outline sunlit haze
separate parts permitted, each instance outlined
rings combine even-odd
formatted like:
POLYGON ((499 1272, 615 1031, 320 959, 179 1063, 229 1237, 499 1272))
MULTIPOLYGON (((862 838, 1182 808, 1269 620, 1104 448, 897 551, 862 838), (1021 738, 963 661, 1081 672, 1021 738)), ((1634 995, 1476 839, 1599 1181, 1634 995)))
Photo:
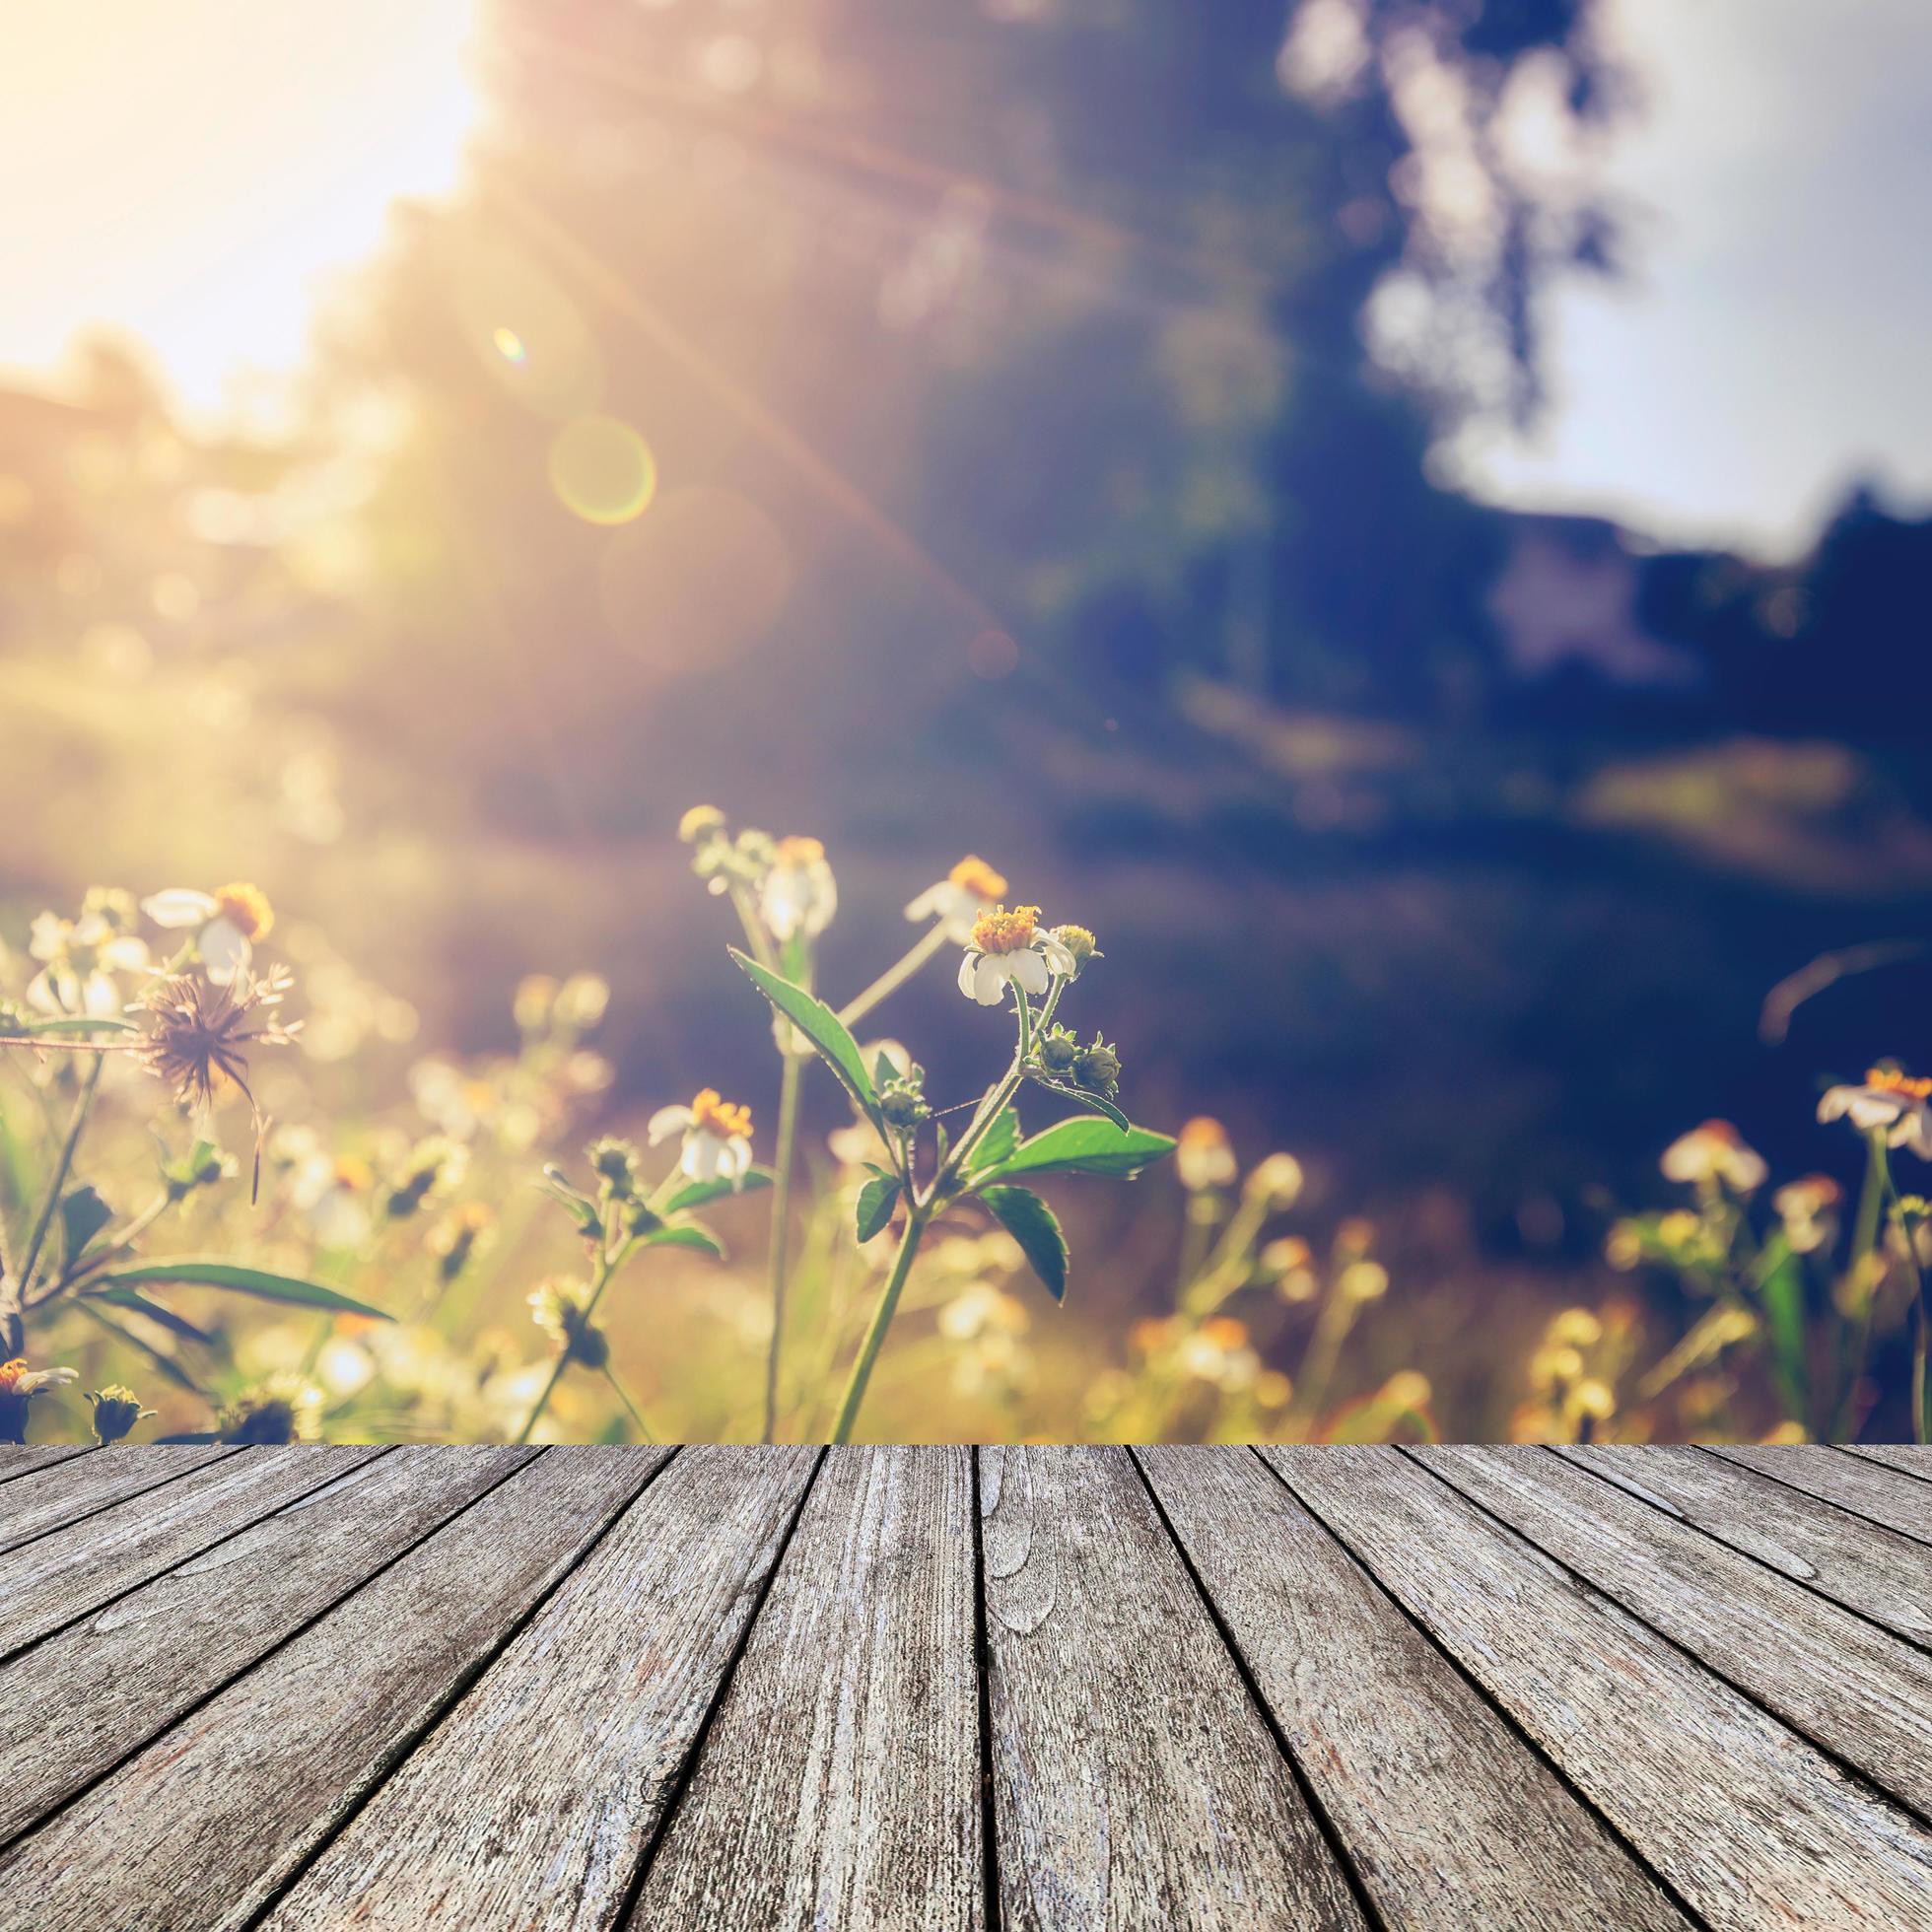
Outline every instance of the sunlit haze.
POLYGON ((1 42, 8 107, 0 119, 0 252, 9 264, 7 299, 0 316, 0 370, 45 376, 77 328, 103 323, 144 339, 184 406, 202 412, 239 403, 250 374, 275 378, 302 362, 317 293, 328 275, 371 254, 395 196, 437 194, 452 187, 475 104, 462 54, 473 24, 473 0, 277 0, 267 7, 244 0, 77 0, 75 5, 12 9, 1 42))

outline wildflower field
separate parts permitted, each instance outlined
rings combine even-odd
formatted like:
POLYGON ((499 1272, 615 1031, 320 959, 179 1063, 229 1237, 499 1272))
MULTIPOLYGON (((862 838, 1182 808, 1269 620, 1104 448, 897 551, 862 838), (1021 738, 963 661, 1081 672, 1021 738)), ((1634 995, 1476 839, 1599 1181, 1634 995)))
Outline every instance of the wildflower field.
POLYGON ((276 912, 259 885, 90 891, 74 915, 40 914, 0 1024, 10 1076, 0 1128, 6 1218, 0 1429, 6 1440, 573 1440, 793 1439, 1424 1440, 1490 1425, 1528 1441, 1853 1438, 1871 1417, 1875 1353, 1908 1337, 1912 1427, 1926 1440, 1928 1202, 1900 1189, 1894 1160, 1932 1161, 1932 1083, 1883 1066, 1823 1095, 1817 1115, 1861 1137, 1866 1165, 1855 1205, 1824 1174, 1779 1184, 1729 1123, 1706 1121, 1662 1154, 1675 1205, 1613 1221, 1604 1250, 1611 1271, 1671 1279, 1696 1313, 1680 1334, 1661 1332, 1629 1288, 1555 1310, 1521 1357, 1490 1353, 1468 1416, 1443 1413, 1427 1365, 1452 1346, 1404 1303, 1367 1219, 1343 1214, 1311 1240, 1302 1161, 1284 1149, 1244 1161, 1218 1121, 1194 1115, 1169 1134, 1132 1122, 1132 1073, 1108 1040, 1072 1025, 1090 980, 1118 967, 1091 930, 1007 901, 1008 879, 970 854, 905 906, 904 951, 839 1004, 818 990, 818 945, 838 913, 837 877, 820 840, 738 827, 709 804, 686 811, 677 832, 720 918, 719 972, 744 980, 744 1024, 769 1031, 777 1071, 773 1114, 709 1087, 631 1122, 609 1104, 613 1070, 595 1046, 610 991, 594 974, 526 978, 514 990, 515 1052, 472 1060, 415 1059, 400 1089, 341 1119, 304 1081, 295 976, 273 957, 276 912), (986 1073, 978 1091, 942 1093, 888 1026, 891 997, 923 971, 952 975, 986 1073), (1167 1277, 1157 1303, 1118 1326, 1119 1289, 1079 1304, 1128 1255, 1135 1277, 1167 1277), (1101 1181, 1127 1185, 1130 1206, 1092 1218, 1077 1197, 1101 1181), (814 1127, 835 1095, 849 1117, 828 1135, 814 1127), (1053 1204, 1064 1189, 1081 1262, 1053 1204))

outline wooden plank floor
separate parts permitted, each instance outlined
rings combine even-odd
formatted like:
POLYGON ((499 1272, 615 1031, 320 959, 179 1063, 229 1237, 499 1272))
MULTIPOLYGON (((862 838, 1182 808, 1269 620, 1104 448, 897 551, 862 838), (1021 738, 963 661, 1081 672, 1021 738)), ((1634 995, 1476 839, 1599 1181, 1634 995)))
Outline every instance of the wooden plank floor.
POLYGON ((472 1928, 1932 1928, 1932 1451, 1473 1448, 411 1449, 0 1451, 0 1924, 53 1932, 472 1928))

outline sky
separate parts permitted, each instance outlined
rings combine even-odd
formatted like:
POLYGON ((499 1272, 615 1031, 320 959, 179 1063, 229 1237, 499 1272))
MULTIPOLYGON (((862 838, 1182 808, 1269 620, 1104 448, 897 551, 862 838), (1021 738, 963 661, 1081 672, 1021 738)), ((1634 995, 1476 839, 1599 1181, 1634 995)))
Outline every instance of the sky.
MULTIPOLYGON (((1610 514, 1660 542, 1723 542, 1769 556, 1795 552, 1855 478, 1875 476, 1903 508, 1932 507, 1932 376, 1926 353, 1932 259, 1920 234, 1932 189, 1932 0, 1608 0, 1607 38, 1636 74, 1641 103, 1606 149, 1607 185, 1632 212, 1627 277, 1565 285, 1546 305, 1552 407, 1528 438, 1490 428, 1454 451, 1455 478, 1497 502, 1610 514)), ((463 56, 474 0, 65 0, 59 6, 10 9, 0 41, 8 97, 0 130, 0 256, 11 269, 0 316, 0 379, 46 375, 79 323, 106 321, 145 337, 190 412, 236 408, 301 364, 317 295, 376 248, 392 198, 450 191, 477 107, 463 56)))
POLYGON ((1459 479, 1500 502, 1609 514, 1661 542, 1713 542, 1779 558, 1800 550, 1856 479, 1872 477, 1899 510, 1932 511, 1932 248, 1925 240, 1932 201, 1932 0, 1613 0, 1610 39, 1635 70, 1643 99, 1607 153, 1608 185, 1634 209, 1629 273, 1621 283, 1572 282, 1547 305, 1551 412, 1530 440, 1496 436, 1457 467, 1459 479))

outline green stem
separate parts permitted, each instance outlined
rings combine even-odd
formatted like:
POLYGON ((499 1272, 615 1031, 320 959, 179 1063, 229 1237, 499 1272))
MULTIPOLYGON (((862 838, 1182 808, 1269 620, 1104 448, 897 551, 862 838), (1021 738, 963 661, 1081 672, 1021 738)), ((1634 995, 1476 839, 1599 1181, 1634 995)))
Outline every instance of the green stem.
POLYGON ((23 1298, 28 1292, 83 1135, 105 1065, 104 1055, 90 1062, 82 1078, 81 1089, 40 1208, 24 1256, 18 1280, 23 1298))
POLYGON ((762 1443, 771 1444, 775 1438, 780 1373, 785 1324, 785 1295, 791 1210, 791 1195, 803 1062, 789 1052, 783 1056, 783 1066, 769 1243, 769 1281, 772 1310, 772 1326, 766 1369, 762 1443))
MULTIPOLYGON (((951 1149, 944 1167, 935 1177, 927 1199, 937 1201, 946 1182, 954 1175, 963 1171, 965 1157, 1023 1084, 1034 1030, 1033 1016, 1024 992, 1015 985, 1014 989, 1018 1010, 1018 1041, 1015 1057, 1006 1074, 981 1101, 968 1126, 951 1149)), ((1067 980, 1056 976, 1052 981, 1037 1022, 1042 1032, 1051 1022, 1067 980)))
POLYGON ((648 1444, 655 1444, 656 1439, 637 1406, 606 1361, 603 1372, 610 1386, 629 1414, 644 1442, 648 1444))
POLYGON ((856 1360, 837 1416, 831 1439, 836 1446, 848 1443, 886 1332, 889 1327, 910 1274, 925 1227, 924 1216, 916 1208, 911 1214, 871 1323, 856 1360))
POLYGON ((1866 1292, 1861 1284, 1865 1261, 1874 1247, 1884 1196, 1887 1166, 1883 1130, 1867 1131, 1867 1162, 1856 1212, 1846 1276, 1861 1299, 1845 1363, 1842 1393, 1833 1434, 1840 1439, 1849 1434, 1869 1351, 1877 1283, 1866 1292))
POLYGON ((1915 1318, 1910 1396, 1911 1417, 1914 1439, 1921 1446, 1932 1442, 1932 1387, 1928 1387, 1928 1351, 1932 1346, 1932 1309, 1928 1309, 1924 1279, 1918 1265, 1914 1227, 1906 1213, 1890 1167, 1889 1150, 1880 1132, 1872 1136, 1874 1163, 1898 1229, 1903 1260, 1912 1284, 1915 1318))
MULTIPOLYGON (((518 1445, 527 1444, 534 1429, 547 1408, 571 1359, 568 1347, 561 1349, 550 1375, 515 1440, 518 1445)), ((622 1261, 629 1254, 631 1245, 628 1241, 615 1250, 603 1253, 585 1313, 586 1324, 592 1319, 604 1291, 622 1261)))
POLYGON ((915 975, 945 944, 946 934, 944 924, 935 924, 893 965, 838 1011, 839 1020, 850 1028, 915 975))

